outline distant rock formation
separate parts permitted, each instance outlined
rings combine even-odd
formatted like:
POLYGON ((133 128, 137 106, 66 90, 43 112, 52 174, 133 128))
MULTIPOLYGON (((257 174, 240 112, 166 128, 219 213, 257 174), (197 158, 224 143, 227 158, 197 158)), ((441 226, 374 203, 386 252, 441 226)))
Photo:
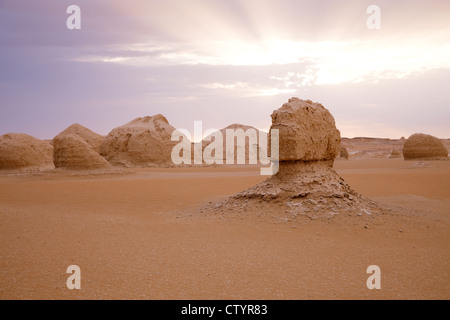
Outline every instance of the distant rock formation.
POLYGON ((392 150, 389 156, 387 157, 391 159, 396 158, 401 158, 402 156, 402 152, 396 149, 392 150))
POLYGON ((355 138, 341 138, 341 146, 345 148, 349 154, 349 157, 353 159, 383 159, 388 158, 392 151, 393 150, 403 150, 403 141, 400 139, 378 138, 361 137, 355 138))
POLYGON ((444 145, 443 145, 442 141, 435 137, 430 135, 419 133, 417 133, 412 135, 405 141, 403 149, 403 155, 405 160, 412 159, 427 159, 431 160, 436 159, 448 159, 448 151, 444 145))
POLYGON ((175 129, 163 115, 158 114, 152 117, 149 116, 141 118, 137 118, 130 122, 124 125, 114 129, 105 137, 100 147, 100 154, 112 164, 116 166, 122 166, 129 167, 138 166, 142 167, 149 166, 172 165, 171 156, 172 149, 178 143, 171 141, 171 134, 175 129))
MULTIPOLYGON (((202 140, 202 147, 203 153, 207 146, 214 142, 214 135, 220 132, 223 141, 221 158, 224 164, 226 163, 227 155, 227 130, 233 130, 234 134, 238 134, 242 129, 242 133, 247 135, 240 145, 238 139, 234 137, 233 155, 229 154, 228 156, 229 160, 233 160, 233 164, 240 164, 238 160, 246 164, 250 163, 251 159, 254 159, 256 163, 259 158, 259 139, 260 131, 254 127, 235 123, 209 135, 202 140)), ((211 160, 216 158, 212 157, 211 156, 211 160)), ((215 157, 215 154, 211 155, 215 157)))
POLYGON ((53 152, 53 147, 48 143, 26 134, 11 133, 0 136, 0 169, 12 169, 10 170, 31 168, 44 169, 54 169, 52 156, 53 152))
POLYGON ((347 150, 346 148, 341 146, 340 153, 340 158, 345 159, 349 160, 347 159, 349 159, 349 155, 347 150))

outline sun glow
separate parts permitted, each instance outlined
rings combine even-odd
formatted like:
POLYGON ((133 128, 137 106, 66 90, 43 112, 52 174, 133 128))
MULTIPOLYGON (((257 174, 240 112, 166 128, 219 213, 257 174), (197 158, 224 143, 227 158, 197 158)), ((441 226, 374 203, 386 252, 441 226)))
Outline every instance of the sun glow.
MULTIPOLYGON (((255 66, 283 65, 294 64, 305 64, 308 68, 300 75, 283 80, 286 88, 314 85, 337 84, 347 82, 360 82, 366 80, 373 81, 389 78, 401 78, 413 73, 444 67, 450 68, 450 44, 423 46, 419 43, 399 43, 383 46, 376 42, 305 42, 283 41, 274 40, 261 42, 229 41, 199 42, 180 44, 170 43, 160 44, 148 43, 128 44, 122 47, 112 47, 109 56, 92 56, 79 57, 77 61, 114 63, 140 67, 148 67, 166 65, 170 65, 255 66)), ((287 75, 275 75, 286 79, 287 75)))

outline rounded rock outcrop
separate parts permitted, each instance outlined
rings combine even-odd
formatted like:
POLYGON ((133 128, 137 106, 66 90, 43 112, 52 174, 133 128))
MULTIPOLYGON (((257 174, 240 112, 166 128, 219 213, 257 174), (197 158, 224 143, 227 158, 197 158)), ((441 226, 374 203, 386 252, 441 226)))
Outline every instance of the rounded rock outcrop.
POLYGON ((96 133, 85 127, 77 123, 75 123, 70 126, 60 133, 61 135, 70 134, 78 135, 80 137, 85 141, 98 153, 100 148, 100 146, 104 138, 105 137, 101 135, 96 133))
POLYGON ((335 125, 335 121, 330 112, 319 103, 315 103, 309 100, 303 100, 296 98, 292 98, 279 109, 273 112, 271 130, 275 129, 279 130, 279 161, 309 161, 334 160, 340 152, 340 143, 341 139, 340 134, 335 125))
POLYGON ((204 154, 204 160, 211 160, 211 161, 220 159, 223 163, 227 163, 227 159, 235 164, 247 164, 251 163, 256 164, 259 158, 259 146, 258 142, 260 138, 260 131, 257 129, 251 126, 234 123, 205 137, 202 141, 202 149, 204 153, 206 147, 215 141, 217 133, 222 139, 222 154, 218 157, 210 157, 204 154), (230 147, 230 150, 227 150, 228 142, 228 134, 234 134, 234 139, 229 139, 233 141, 233 148, 230 147))
POLYGON ((112 130, 104 139, 100 147, 100 154, 112 164, 116 166, 123 166, 127 167, 140 166, 147 166, 172 165, 171 154, 173 148, 178 142, 171 141, 171 136, 175 128, 171 126, 164 116, 159 114, 151 117, 149 116, 135 119, 128 123, 112 130))
POLYGON ((430 135, 419 133, 417 133, 410 136, 405 142, 403 148, 403 155, 405 160, 412 159, 448 159, 448 151, 440 139, 430 135))
POLYGON ((61 133, 54 138, 53 141, 54 146, 53 159, 55 167, 58 168, 73 170, 90 170, 111 168, 111 166, 103 157, 98 154, 90 144, 81 137, 75 134, 61 133))
POLYGON ((11 133, 0 136, 0 170, 13 170, 30 168, 47 169, 54 169, 52 156, 53 152, 53 148, 49 143, 26 134, 16 133, 11 133))

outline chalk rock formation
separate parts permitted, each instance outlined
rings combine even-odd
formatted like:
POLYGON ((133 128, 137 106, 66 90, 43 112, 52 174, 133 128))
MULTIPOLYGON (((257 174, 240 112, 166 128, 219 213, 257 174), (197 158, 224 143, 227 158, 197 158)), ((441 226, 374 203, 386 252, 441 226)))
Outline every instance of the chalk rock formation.
POLYGON ((104 138, 105 137, 101 135, 96 133, 85 127, 79 124, 73 124, 60 133, 60 135, 71 134, 77 135, 83 139, 85 141, 98 153, 100 148, 100 146, 104 138))
POLYGON ((340 152, 340 158, 345 159, 349 160, 347 159, 349 159, 349 155, 347 149, 345 147, 341 147, 340 152))
POLYGON ((0 170, 5 169, 9 169, 13 170, 30 168, 45 169, 54 169, 52 156, 53 152, 53 148, 50 144, 46 142, 25 134, 10 133, 0 136, 0 170))
POLYGON ((356 215, 371 214, 376 207, 374 203, 353 191, 337 173, 332 169, 334 160, 340 151, 340 133, 336 128, 334 119, 328 110, 318 103, 293 98, 272 114, 272 125, 271 130, 279 129, 279 172, 259 184, 235 195, 218 205, 221 211, 228 209, 231 211, 240 210, 251 206, 261 212, 274 212, 277 207, 288 213, 287 219, 294 218, 298 215, 303 215, 313 219, 324 217, 331 217, 342 212, 350 212, 356 215))
POLYGON ((73 170, 89 170, 110 168, 111 166, 103 157, 99 155, 91 145, 79 135, 62 132, 53 139, 54 149, 53 156, 53 160, 56 168, 61 168, 73 170))
MULTIPOLYGON (((203 153, 207 146, 212 144, 215 139, 215 134, 220 133, 222 137, 223 144, 222 145, 222 153, 221 158, 224 164, 226 163, 227 155, 227 130, 233 130, 235 135, 243 134, 246 137, 239 143, 239 138, 234 138, 233 155, 229 152, 228 159, 233 160, 233 164, 242 164, 238 162, 239 161, 249 165, 251 159, 254 159, 256 163, 259 158, 259 137, 260 131, 254 127, 235 123, 224 128, 204 138, 202 142, 202 147, 203 153)), ((215 153, 211 155, 214 157, 208 158, 214 160, 215 153)), ((207 160, 208 156, 204 159, 207 160)))
POLYGON ((425 134, 420 133, 416 133, 411 136, 405 141, 403 149, 403 155, 405 160, 412 159, 448 159, 448 151, 443 144, 439 139, 433 136, 425 134))
POLYGON ((340 151, 340 133, 336 128, 334 119, 327 109, 320 104, 308 100, 304 101, 297 98, 292 98, 279 109, 273 112, 271 130, 279 129, 279 172, 261 184, 242 192, 236 196, 252 197, 256 196, 269 199, 282 198, 302 197, 314 193, 329 195, 338 194, 343 197, 350 191, 347 185, 342 183, 342 179, 331 169, 335 159, 340 151))
POLYGON ((314 103, 309 100, 305 101, 297 98, 293 98, 279 109, 273 112, 271 130, 275 129, 279 130, 280 143, 279 148, 279 161, 321 161, 334 160, 339 153, 340 149, 340 132, 336 129, 334 119, 327 109, 318 103, 314 103))
POLYGON ((100 154, 113 165, 130 167, 137 166, 149 166, 172 165, 171 156, 172 149, 178 142, 171 141, 171 136, 175 128, 169 124, 166 118, 159 114, 152 117, 149 116, 141 118, 137 118, 130 122, 120 127, 113 129, 104 139, 100 147, 100 154))

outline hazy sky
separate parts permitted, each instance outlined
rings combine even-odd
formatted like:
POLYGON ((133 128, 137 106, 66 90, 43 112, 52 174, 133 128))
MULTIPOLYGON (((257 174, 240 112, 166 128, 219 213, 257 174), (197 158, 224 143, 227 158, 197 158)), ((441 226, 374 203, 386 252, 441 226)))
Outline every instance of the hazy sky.
POLYGON ((378 0, 310 0, 49 0, 0 0, 0 133, 23 132, 41 138, 51 138, 71 124, 79 123, 102 134, 137 117, 162 113, 174 127, 192 130, 194 120, 202 120, 205 128, 221 128, 236 122, 268 130, 272 112, 293 96, 320 102, 332 112, 342 135, 346 137, 365 136, 399 138, 419 131, 450 139, 450 1, 378 0), (66 9, 71 3, 81 7, 81 30, 68 30, 66 9), (368 6, 373 4, 381 7, 381 30, 368 30, 366 23, 368 6))

